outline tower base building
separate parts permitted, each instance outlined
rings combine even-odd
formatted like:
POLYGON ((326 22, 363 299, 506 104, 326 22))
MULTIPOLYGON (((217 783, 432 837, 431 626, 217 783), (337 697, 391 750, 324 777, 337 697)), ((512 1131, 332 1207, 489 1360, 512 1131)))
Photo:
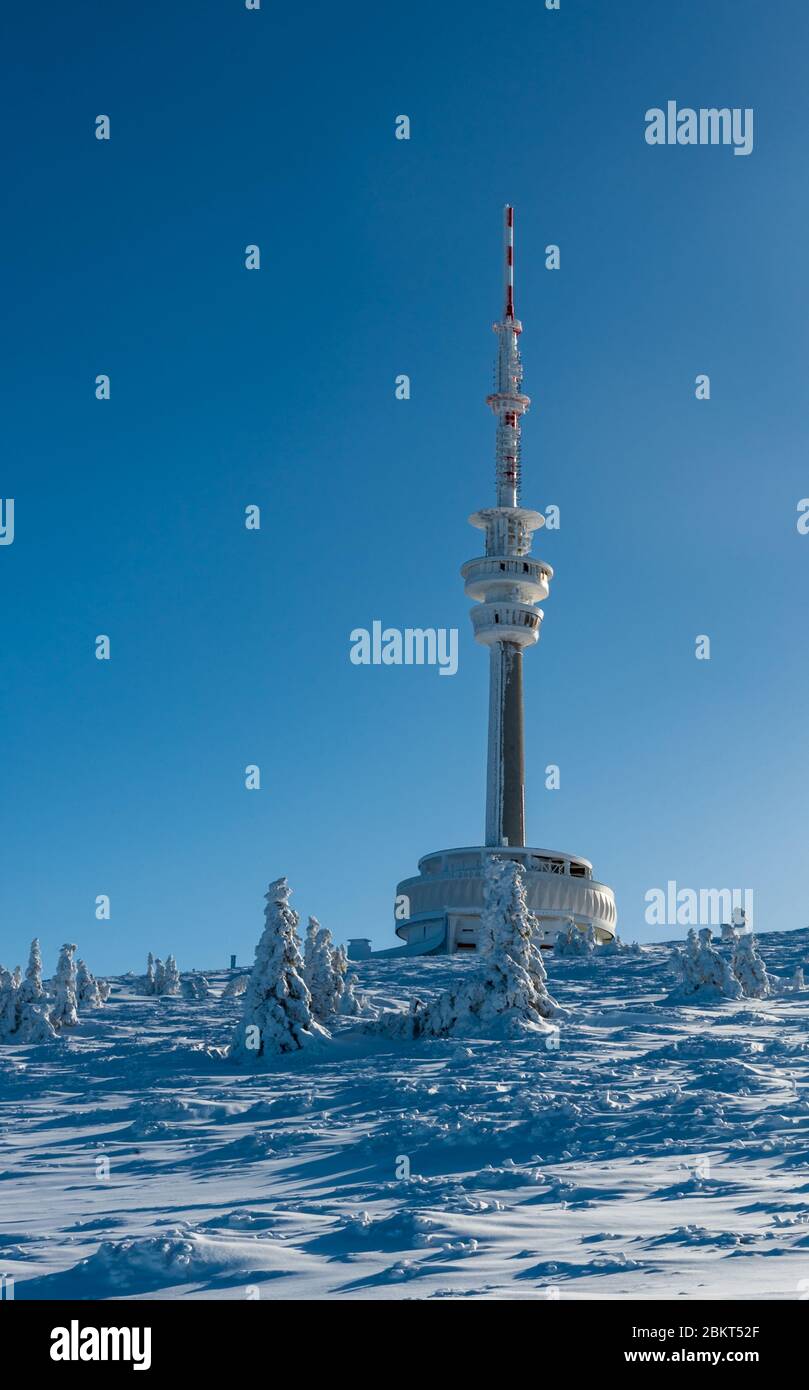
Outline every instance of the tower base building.
POLYGON ((426 855, 418 863, 419 874, 397 885, 397 913, 408 913, 396 922, 396 932, 405 945, 408 954, 444 954, 477 950, 486 862, 491 857, 514 859, 523 865, 528 908, 539 920, 543 929, 539 945, 552 949, 557 932, 574 925, 584 932, 592 925, 597 941, 604 944, 615 935, 616 907, 612 889, 593 878, 591 862, 577 855, 527 847, 484 847, 442 850, 426 855))

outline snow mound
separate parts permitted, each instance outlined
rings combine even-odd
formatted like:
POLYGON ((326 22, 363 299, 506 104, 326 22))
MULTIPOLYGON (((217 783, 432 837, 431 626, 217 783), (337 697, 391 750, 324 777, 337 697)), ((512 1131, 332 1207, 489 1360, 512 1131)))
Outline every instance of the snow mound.
POLYGON ((25 1297, 63 1297, 62 1288, 71 1290, 70 1296, 92 1299, 129 1296, 189 1284, 207 1285, 293 1273, 302 1255, 287 1244, 264 1237, 214 1235, 176 1226, 162 1235, 103 1240, 95 1252, 64 1273, 26 1281, 21 1287, 25 1297))

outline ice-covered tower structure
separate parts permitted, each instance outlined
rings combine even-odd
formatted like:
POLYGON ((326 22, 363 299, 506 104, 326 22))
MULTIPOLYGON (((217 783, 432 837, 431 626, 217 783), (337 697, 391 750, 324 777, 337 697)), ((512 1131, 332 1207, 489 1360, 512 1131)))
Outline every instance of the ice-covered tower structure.
POLYGON ((523 650, 538 641, 543 613, 536 605, 547 597, 552 573, 550 566, 530 556, 533 532, 544 524, 543 514, 520 506, 520 470, 521 418, 530 406, 530 398, 523 393, 519 338, 523 328, 514 311, 514 211, 510 205, 504 210, 504 286, 502 319, 493 325, 498 341, 494 392, 486 398, 496 417, 495 505, 474 513, 469 521, 485 534, 485 555, 467 562, 462 568, 466 594, 478 602, 471 615, 476 640, 488 647, 490 655, 490 684, 485 837, 486 846, 523 846, 525 842, 525 788, 523 650))
MULTIPOLYGON (((544 515, 520 505, 521 421, 531 402, 523 391, 519 341, 522 328, 514 308, 514 212, 507 205, 504 220, 504 297, 502 318, 493 326, 498 338, 495 389, 486 399, 496 418, 495 505, 476 512, 469 521, 484 534, 484 554, 462 566, 466 594, 476 602, 471 615, 475 638, 489 649, 490 677, 485 845, 432 852, 418 862, 419 873, 397 885, 394 914, 396 932, 405 944, 382 954, 451 952, 476 950, 487 862, 493 857, 516 859, 524 865, 528 905, 543 927, 543 945, 551 946, 558 931, 574 925, 585 932, 592 925, 600 942, 613 937, 617 915, 612 889, 594 879, 592 864, 580 856, 526 846, 523 651, 538 641, 543 613, 537 605, 548 596, 552 567, 530 555, 533 533, 544 525, 544 515)), ((353 955, 363 954, 362 942, 354 942, 353 955)))

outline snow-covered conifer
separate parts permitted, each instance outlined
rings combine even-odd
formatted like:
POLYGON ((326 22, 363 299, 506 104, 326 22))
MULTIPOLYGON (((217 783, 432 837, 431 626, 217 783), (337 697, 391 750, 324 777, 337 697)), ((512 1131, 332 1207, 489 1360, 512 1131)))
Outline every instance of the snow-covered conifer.
POLYGON ((741 992, 728 963, 713 946, 711 928, 702 928, 699 933, 699 945, 697 957, 697 964, 700 975, 700 988, 712 988, 725 997, 739 997, 741 992))
POLYGON ((24 984, 18 983, 17 972, 11 973, 0 965, 0 1042, 27 1043, 42 1043, 55 1037, 55 1032, 49 1021, 44 1007, 27 998, 24 992, 24 984))
POLYGON ((699 938, 692 927, 688 934, 684 950, 677 951, 672 963, 679 977, 678 984, 671 997, 673 1003, 695 996, 701 996, 706 999, 741 998, 741 988, 729 964, 713 946, 711 928, 700 929, 699 938))
POLYGON ((349 972, 347 954, 344 946, 338 944, 333 953, 334 970, 338 982, 336 988, 337 1010, 341 1015, 356 1017, 370 1012, 365 998, 358 990, 358 978, 355 972, 349 972))
POLYGON ((147 958, 147 969, 145 979, 145 991, 148 995, 156 993, 155 984, 155 960, 152 952, 150 951, 147 958))
POLYGON ((42 980, 42 961, 39 938, 34 938, 31 942, 28 965, 25 973, 25 977, 20 987, 22 1003, 36 1003, 42 1000, 45 996, 42 980))
POLYGON ((15 988, 12 973, 3 966, 0 966, 0 1040, 6 1041, 15 1030, 17 1025, 16 1012, 16 998, 17 992, 15 988))
POLYGON ((246 991, 243 1016, 233 1035, 230 1054, 236 1061, 253 1060, 264 1055, 293 1052, 318 1040, 326 1040, 331 1035, 313 1018, 310 992, 303 978, 303 964, 297 932, 299 916, 289 905, 290 889, 284 876, 270 884, 266 897, 265 928, 256 949, 256 958, 246 991))
POLYGON ((76 986, 77 978, 74 957, 77 948, 75 944, 67 943, 62 946, 53 983, 55 998, 50 1017, 51 1023, 56 1027, 75 1026, 78 1022, 76 986))
POLYGON ((181 983, 183 996, 188 1000, 201 1001, 208 999, 211 993, 210 984, 206 977, 196 971, 183 977, 181 983))
POLYGON ((19 989, 22 983, 22 972, 21 968, 18 964, 12 973, 13 984, 15 989, 19 989))
POLYGON ((163 986, 160 992, 167 995, 176 995, 180 993, 181 984, 180 975, 174 955, 171 952, 166 959, 163 976, 163 986))
POLYGON ((779 992, 779 982, 767 972, 765 964, 758 950, 755 937, 751 934, 738 936, 734 946, 732 965, 733 972, 745 997, 766 998, 779 992))
POLYGON ((153 992, 158 995, 162 995, 165 991, 165 986, 166 968, 162 958, 158 957, 154 961, 154 985, 153 992))
POLYGON ((597 949, 597 942, 592 924, 588 925, 586 931, 579 930, 571 918, 565 928, 559 930, 554 945, 554 950, 557 955, 563 957, 587 957, 597 949))
POLYGON ((334 954, 330 929, 319 925, 316 919, 310 918, 310 922, 317 922, 317 929, 310 957, 309 975, 307 981, 311 996, 311 1006, 314 1016, 324 1022, 338 1011, 339 998, 343 991, 343 979, 335 969, 334 954))
POLYGON ((624 942, 620 936, 616 933, 612 938, 599 948, 599 954, 607 956, 622 954, 630 954, 637 955, 641 953, 641 947, 637 941, 630 943, 624 942))
POLYGON ((487 866, 481 927, 484 973, 484 1012, 509 1013, 534 1021, 556 1017, 559 1012, 558 1007, 547 991, 547 977, 538 940, 539 921, 528 911, 525 888, 525 873, 521 863, 510 860, 503 862, 491 859, 487 866))
POLYGON ((798 992, 802 991, 806 988, 803 967, 797 966, 794 971, 791 983, 791 987, 794 992, 798 992))
POLYGON ((98 983, 83 959, 79 959, 77 964, 76 979, 76 991, 77 1003, 79 1007, 99 1007, 103 1002, 98 983))
POLYGON ((317 935, 320 929, 320 924, 317 918, 309 915, 305 937, 303 957, 303 977, 311 993, 311 980, 316 944, 317 935))
POLYGON ((547 990, 545 969, 538 943, 538 923, 527 907, 523 866, 516 861, 492 858, 487 863, 480 931, 480 967, 458 990, 446 992, 427 1005, 415 1000, 408 1015, 383 1015, 377 1026, 383 1032, 415 1037, 420 1035, 439 1036, 485 1031, 486 1027, 515 1032, 528 1030, 551 1031, 547 1021, 562 1014, 547 990))
POLYGON ((227 998, 238 997, 244 993, 248 982, 249 976, 243 973, 231 976, 222 992, 222 999, 227 998))
POLYGON ((700 945, 696 931, 692 926, 688 932, 683 955, 680 962, 683 970, 683 985, 685 989, 694 992, 698 991, 702 982, 701 978, 699 961, 700 945))

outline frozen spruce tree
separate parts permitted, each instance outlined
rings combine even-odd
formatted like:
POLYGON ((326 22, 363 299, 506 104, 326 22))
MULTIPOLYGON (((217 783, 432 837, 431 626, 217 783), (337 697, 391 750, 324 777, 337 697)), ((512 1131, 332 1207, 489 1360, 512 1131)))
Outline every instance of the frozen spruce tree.
POLYGON ((563 1015, 548 992, 546 974, 538 941, 538 921, 527 909, 523 866, 516 861, 491 858, 487 864, 480 932, 480 967, 457 991, 447 991, 430 1004, 414 1001, 408 1014, 383 1015, 376 1026, 383 1033, 409 1037, 499 1033, 546 1032, 555 1031, 547 1021, 563 1015))
POLYGON ((324 1022, 338 1012, 339 998, 343 991, 344 982, 335 967, 334 952, 330 928, 320 926, 316 918, 310 918, 310 924, 314 922, 317 928, 314 943, 310 954, 309 971, 305 976, 311 995, 311 1005, 314 1016, 324 1022))
POLYGON ((51 1023, 56 1027, 75 1026, 78 1022, 76 987, 77 979, 74 957, 77 948, 75 944, 66 943, 62 946, 57 966, 57 970, 52 983, 55 997, 54 1004, 50 1016, 51 1023))
POLYGON ((599 948, 600 954, 607 956, 626 954, 630 954, 637 955, 641 954, 641 948, 638 942, 628 943, 624 942, 620 936, 616 933, 612 938, 599 948))
POLYGON ((42 1043, 55 1037, 55 1032, 49 1021, 44 1006, 27 999, 24 994, 24 983, 17 983, 16 976, 0 965, 0 1042, 23 1043, 42 1043))
POLYGON ((698 938, 692 927, 689 931, 684 951, 677 951, 673 962, 678 977, 677 985, 670 996, 670 1002, 684 1002, 695 997, 710 1000, 741 997, 741 988, 729 964, 713 946, 711 928, 701 928, 698 938))
POLYGON ((337 988, 337 1011, 342 1015, 355 1017, 372 1012, 369 1008, 364 995, 358 991, 358 978, 355 972, 349 973, 347 953, 344 946, 340 945, 334 949, 333 962, 338 983, 337 988))
POLYGON ((517 1022, 536 1024, 556 1016, 561 1012, 547 990, 547 978, 539 942, 539 922, 527 909, 524 868, 519 862, 490 860, 487 867, 481 928, 483 951, 483 997, 481 1011, 483 1016, 503 1015, 517 1022))
POLYGON ((163 977, 163 987, 160 992, 167 995, 176 995, 180 993, 181 985, 180 975, 175 958, 173 954, 169 954, 166 959, 163 977))
POLYGON ((157 957, 154 961, 154 985, 153 992, 158 995, 162 995, 165 991, 165 984, 166 968, 162 958, 157 957))
POLYGON ((79 1008, 86 1007, 91 1008, 101 1006, 104 1001, 97 981, 88 968, 84 960, 79 958, 77 965, 76 980, 76 995, 79 1008))
POLYGON ((248 982, 249 977, 243 973, 231 976, 222 992, 222 999, 237 997, 244 993, 248 982))
POLYGON ((21 1000, 26 1003, 37 1003, 46 997, 42 981, 42 959, 39 938, 34 938, 31 942, 28 965, 25 973, 25 977, 20 987, 21 991, 21 1000))
POLYGON ((741 992, 726 959, 714 948, 712 941, 712 933, 710 928, 702 928, 699 933, 699 944, 697 956, 697 964, 700 976, 700 989, 714 990, 723 997, 735 998, 740 997, 741 992))
POLYGON ((571 919, 567 926, 558 933, 554 946, 554 950, 558 956, 569 957, 589 957, 597 948, 597 943, 594 927, 590 923, 585 931, 581 931, 571 919))
POLYGON ((308 919, 304 945, 303 966, 303 976, 311 992, 311 980, 313 964, 315 955, 317 935, 320 929, 320 924, 317 918, 310 915, 308 919))
POLYGON ((751 934, 737 936, 734 946, 732 969, 744 995, 753 998, 766 998, 779 992, 779 982, 767 972, 765 964, 758 951, 755 937, 751 934))
POLYGON ((253 1061, 260 1057, 294 1052, 318 1040, 327 1040, 330 1035, 313 1017, 310 992, 303 978, 303 965, 297 933, 298 915, 289 904, 290 890, 286 878, 282 877, 270 884, 266 897, 265 928, 256 950, 256 959, 246 990, 243 1016, 233 1035, 230 1056, 236 1061, 253 1061))
POLYGON ((205 976, 195 971, 181 979, 181 984, 183 997, 188 1000, 195 1001, 203 1001, 209 998, 211 993, 210 984, 205 976))
POLYGON ((689 929, 684 948, 674 947, 672 970, 682 992, 687 993, 694 993, 699 989, 700 983, 699 954, 699 942, 694 927, 689 929))
POLYGON ((791 983, 791 988, 793 992, 801 992, 806 988, 803 967, 797 966, 794 971, 791 983))
POLYGON ((17 993, 11 972, 3 966, 0 966, 0 1041, 8 1041, 16 1029, 17 1023, 16 1007, 17 993))
POLYGON ((145 979, 145 992, 153 995, 156 991, 155 966, 155 960, 152 952, 150 951, 147 958, 147 969, 145 979))

